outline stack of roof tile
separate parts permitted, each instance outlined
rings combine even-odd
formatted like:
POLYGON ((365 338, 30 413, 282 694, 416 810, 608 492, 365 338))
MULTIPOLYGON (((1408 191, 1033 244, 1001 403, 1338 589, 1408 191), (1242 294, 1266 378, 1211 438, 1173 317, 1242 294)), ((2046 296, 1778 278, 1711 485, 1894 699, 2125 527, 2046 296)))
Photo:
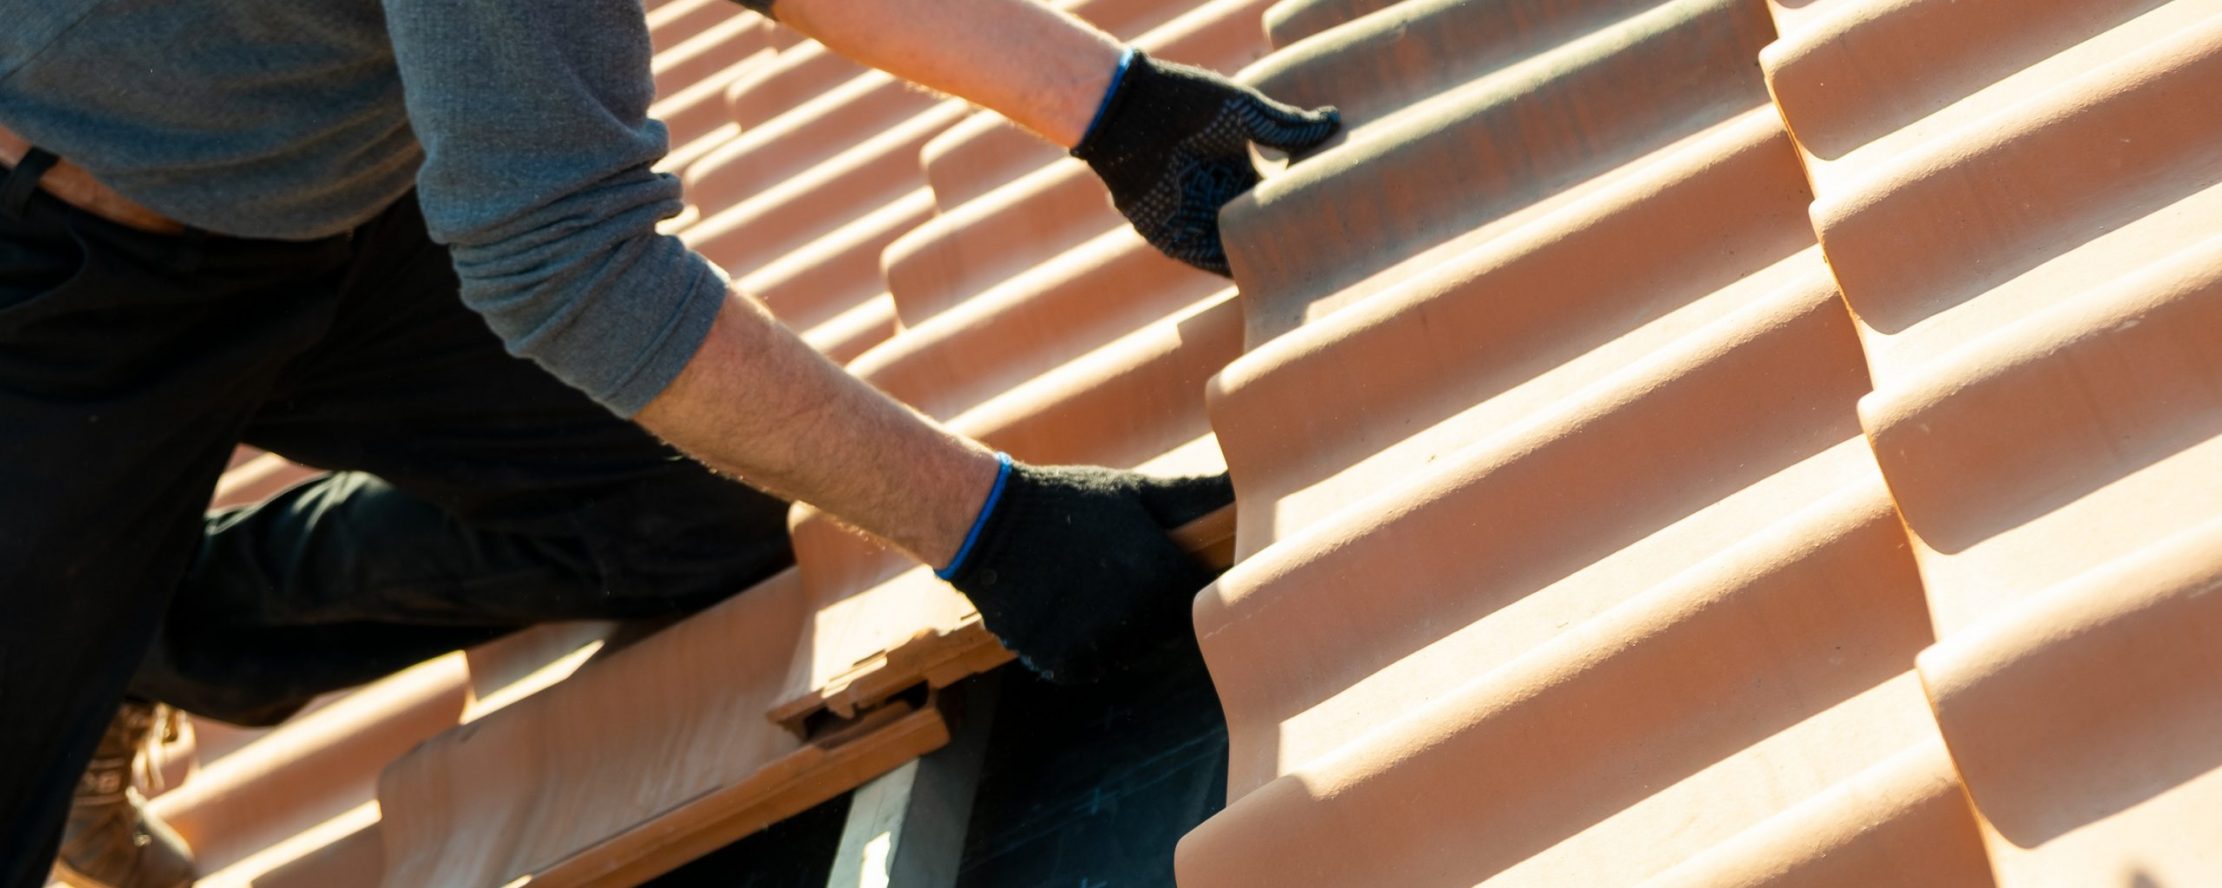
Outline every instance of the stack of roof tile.
MULTIPOLYGON (((1229 808, 1182 842, 1177 870, 1186 885, 2188 884, 2222 868, 2211 841, 2222 606, 2222 481, 2222 306, 2222 0, 1281 0, 1082 0, 1071 7, 1163 56, 1234 70, 1285 101, 1340 105, 1351 128, 1223 213, 1238 288, 1158 256, 1125 227, 1086 168, 992 115, 907 89, 715 0, 665 0, 650 9, 659 87, 692 207, 670 225, 814 343, 892 394, 1023 459, 1234 473, 1241 504, 1183 534, 1234 568, 1196 599, 1197 630, 1230 719, 1229 808)), ((798 508, 795 569, 667 631, 587 662, 607 627, 553 628, 391 678, 230 752, 162 801, 211 858, 270 884, 629 884, 833 795, 947 740, 934 689, 1006 660, 965 602, 917 566, 798 508)))

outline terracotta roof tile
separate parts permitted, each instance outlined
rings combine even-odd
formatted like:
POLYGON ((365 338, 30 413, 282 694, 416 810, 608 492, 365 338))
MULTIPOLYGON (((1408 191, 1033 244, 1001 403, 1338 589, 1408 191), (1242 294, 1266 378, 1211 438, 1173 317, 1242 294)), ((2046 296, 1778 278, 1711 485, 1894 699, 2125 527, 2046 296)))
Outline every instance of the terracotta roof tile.
POLYGON ((1066 152, 1028 132, 993 112, 984 111, 975 113, 928 143, 920 156, 939 211, 948 212, 1011 181, 1066 156, 1066 152))
MULTIPOLYGON (((195 850, 210 887, 263 882, 278 867, 298 873, 321 872, 319 860, 351 861, 364 852, 327 845, 368 843, 378 824, 374 787, 379 771, 425 738, 483 716, 563 678, 597 648, 612 626, 606 623, 570 623, 545 626, 467 651, 443 657, 315 706, 273 731, 247 733, 236 749, 202 749, 200 768, 153 802, 153 809, 179 830, 195 850)), ((346 879, 328 884, 377 884, 378 871, 354 868, 346 879)), ((202 722, 200 731, 222 727, 202 722)))
POLYGON ((688 39, 735 16, 729 0, 659 0, 647 14, 652 45, 660 52, 667 51, 683 43, 688 39))
POLYGON ((1115 227, 1120 220, 1099 180, 1078 160, 1064 158, 938 216, 897 240, 885 256, 887 284, 907 325, 914 326, 961 301, 1115 227))
POLYGON ((718 73, 762 50, 771 49, 770 24, 760 17, 727 13, 726 17, 674 47, 655 53, 652 68, 658 95, 672 97, 710 82, 718 73))
MULTIPOLYGON (((460 722, 469 698, 469 679, 465 658, 455 655, 434 660, 360 690, 317 712, 295 720, 199 771, 179 787, 154 800, 153 809, 184 836, 213 884, 245 883, 277 861, 262 853, 373 801, 378 771, 420 741, 460 722)), ((376 883, 375 874, 354 884, 376 883)))
MULTIPOLYGON (((686 195, 691 202, 720 209, 733 205, 822 162, 838 152, 940 103, 936 99, 906 88, 886 74, 856 72, 809 100, 781 110, 777 117, 747 127, 749 131, 690 166, 686 179, 686 195)), ((823 57, 851 67, 850 63, 829 55, 823 57)), ((772 74, 755 82, 764 84, 772 74)))
POLYGON ((906 329, 902 337, 852 363, 853 372, 935 417, 950 418, 1071 359, 1076 344, 1105 343, 1227 288, 1226 280, 1199 272, 1158 254, 1129 229, 1112 228, 1057 256, 1057 262, 1038 264, 906 329))
MULTIPOLYGON (((252 884, 256 888, 342 888, 377 885, 384 871, 384 849, 379 831, 374 826, 353 832, 305 853, 254 878, 252 884)), ((202 879, 203 884, 213 883, 213 879, 202 879)))
POLYGON ((947 733, 931 706, 908 713, 892 706, 850 733, 805 742, 765 720, 796 647, 810 644, 800 583, 792 570, 655 636, 652 644, 627 648, 582 669, 563 684, 430 741, 387 769, 378 787, 389 885, 499 885, 530 875, 534 884, 567 885, 639 880, 797 812, 946 741, 947 733))
POLYGON ((1514 44, 1497 52, 1455 45, 1434 50, 1445 63, 1429 76, 1448 83, 1443 91, 1416 101, 1401 87, 1379 104, 1364 94, 1336 91, 1339 82, 1365 82, 1384 67, 1402 68, 1402 45, 1374 38, 1376 32, 1432 34, 1431 20, 1488 14, 1487 4, 1437 3, 1411 11, 1400 5, 1289 49, 1261 65, 1259 81, 1299 103, 1335 101, 1356 125, 1343 144, 1268 181, 1223 211, 1231 261, 1243 286, 1252 342, 1260 342, 1426 266, 1437 257, 1421 256, 1407 268, 1390 269, 1430 249, 1456 252, 1580 194, 1634 160, 1766 101, 1752 58, 1773 35, 1763 9, 1739 0, 1663 3, 1623 19, 1613 15, 1627 3, 1582 4, 1609 8, 1582 18, 1590 28, 1561 45, 1537 44, 1541 32, 1485 32, 1490 39, 1514 44), (1453 76, 1467 58, 1476 59, 1463 82, 1453 76), (1373 276, 1375 287, 1351 287, 1373 276))
MULTIPOLYGON (((963 116, 964 106, 953 101, 941 103, 914 115, 905 110, 894 117, 898 123, 791 176, 769 181, 687 229, 681 237, 706 257, 731 269, 754 269, 864 216, 911 192, 924 190, 915 158, 926 140, 963 116)), ((710 159, 696 165, 699 171, 710 159)))

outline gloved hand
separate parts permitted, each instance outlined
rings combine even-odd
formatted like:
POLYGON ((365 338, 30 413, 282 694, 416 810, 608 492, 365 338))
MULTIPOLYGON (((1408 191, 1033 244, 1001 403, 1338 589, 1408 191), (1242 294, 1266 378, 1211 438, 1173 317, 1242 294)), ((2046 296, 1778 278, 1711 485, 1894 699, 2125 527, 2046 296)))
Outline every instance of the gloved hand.
POLYGON ((1191 637, 1190 608, 1193 595, 1211 581, 1214 573, 1173 543, 1168 532, 1234 501, 1228 476, 1163 479, 1098 467, 1040 467, 1008 462, 971 535, 950 566, 937 572, 975 603, 986 627, 1031 670, 1055 682, 1091 682, 1112 668, 1135 661, 1171 640, 1191 637))
POLYGON ((1220 207, 1260 181, 1247 149, 1250 141, 1294 153, 1323 143, 1340 128, 1339 112, 1331 106, 1307 111, 1274 101, 1251 88, 1204 69, 1157 61, 1132 49, 1093 124, 1071 154, 1087 162, 1109 187, 1114 203, 1149 243, 1173 258, 1219 275, 1231 275, 1217 223, 1220 207))

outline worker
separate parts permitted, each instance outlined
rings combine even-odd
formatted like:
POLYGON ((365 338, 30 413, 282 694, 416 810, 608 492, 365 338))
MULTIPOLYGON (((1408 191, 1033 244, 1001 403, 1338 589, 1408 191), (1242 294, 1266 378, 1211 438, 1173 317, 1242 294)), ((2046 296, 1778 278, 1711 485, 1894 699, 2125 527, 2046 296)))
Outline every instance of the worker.
MULTIPOLYGON (((681 210, 678 181, 653 169, 670 147, 651 118, 650 46, 642 7, 612 0, 0 0, 0 350, 0 888, 36 886, 53 870, 77 886, 180 886, 197 878, 186 848, 141 809, 129 783, 131 752, 157 727, 156 702, 246 725, 272 725, 320 695, 542 620, 677 615, 706 605, 787 566, 786 499, 805 501, 939 571, 1028 666, 1058 680, 1088 680, 1186 627, 1187 600, 1209 577, 1166 533, 1232 500, 1228 481, 1016 463, 894 402, 806 346, 711 264, 656 228, 681 210), (333 472, 258 506, 203 515, 211 489, 242 441, 333 472)), ((1257 180, 1249 143, 1301 152, 1333 135, 1335 111, 1291 108, 1213 72, 1162 62, 1032 0, 753 0, 745 3, 847 56, 998 111, 1091 164, 1136 230, 1171 257, 1226 274, 1216 212, 1257 180)))

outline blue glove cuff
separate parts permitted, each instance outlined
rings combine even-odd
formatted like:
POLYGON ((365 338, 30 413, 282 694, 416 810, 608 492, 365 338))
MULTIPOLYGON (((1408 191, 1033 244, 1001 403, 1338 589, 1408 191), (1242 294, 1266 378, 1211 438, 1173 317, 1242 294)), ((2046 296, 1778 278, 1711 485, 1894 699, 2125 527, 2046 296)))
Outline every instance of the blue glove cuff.
POLYGON ((936 576, 945 581, 952 579, 965 563, 1002 494, 1013 467, 1013 461, 1007 453, 999 452, 995 454, 999 464, 999 471, 987 497, 962 543, 948 566, 935 571, 936 576))
POLYGON ((1111 81, 1082 138, 1080 144, 1085 144, 1101 123, 1136 56, 1136 49, 1129 45, 1122 53, 1113 74, 1111 81))

